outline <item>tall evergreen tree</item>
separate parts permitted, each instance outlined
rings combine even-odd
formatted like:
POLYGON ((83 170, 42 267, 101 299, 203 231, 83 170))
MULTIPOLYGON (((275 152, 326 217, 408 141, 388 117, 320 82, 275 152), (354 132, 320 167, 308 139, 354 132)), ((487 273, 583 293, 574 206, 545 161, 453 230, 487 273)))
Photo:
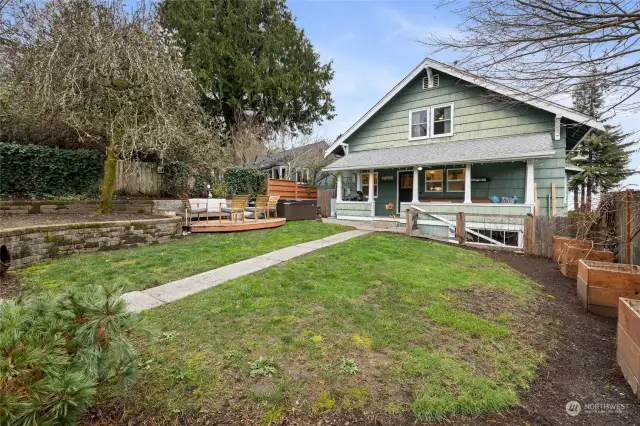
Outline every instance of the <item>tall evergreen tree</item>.
POLYGON ((184 48, 186 65, 194 72, 203 90, 204 105, 213 118, 224 122, 227 132, 233 131, 237 121, 245 115, 255 119, 270 130, 297 133, 309 133, 316 122, 333 118, 334 105, 328 86, 334 75, 331 64, 322 64, 303 30, 296 27, 294 18, 283 0, 220 0, 212 1, 190 0, 163 0, 158 6, 161 23, 169 30, 176 33, 184 48))
MULTIPOLYGON (((631 134, 623 133, 619 127, 606 125, 604 131, 595 131, 583 140, 582 144, 578 149, 578 154, 569 161, 581 167, 582 171, 574 176, 569 183, 569 188, 574 191, 574 207, 577 211, 577 189, 581 188, 582 202, 581 210, 591 211, 593 194, 601 192, 606 192, 614 188, 622 181, 636 172, 629 168, 630 158, 635 141, 625 142, 631 134)), ((575 109, 598 119, 604 105, 604 97, 606 90, 606 83, 592 79, 587 79, 575 88, 572 97, 575 109)))

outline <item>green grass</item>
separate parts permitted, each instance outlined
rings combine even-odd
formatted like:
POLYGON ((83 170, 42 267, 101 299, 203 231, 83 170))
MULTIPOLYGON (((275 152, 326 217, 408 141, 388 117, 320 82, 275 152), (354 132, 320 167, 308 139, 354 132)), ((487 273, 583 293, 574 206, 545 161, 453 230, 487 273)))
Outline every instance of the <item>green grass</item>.
POLYGON ((93 284, 116 282, 122 283, 127 291, 145 289, 266 253, 278 249, 305 242, 322 238, 352 229, 341 225, 327 224, 311 221, 295 221, 278 228, 226 234, 197 234, 186 237, 181 240, 165 244, 104 252, 79 254, 35 265, 18 272, 22 279, 21 284, 27 288, 65 288, 70 285, 82 286, 93 284))
POLYGON ((326 412, 357 410, 393 415, 409 412, 421 419, 439 419, 459 413, 471 414, 505 410, 518 404, 518 393, 526 388, 543 356, 532 336, 540 336, 541 322, 531 318, 530 307, 545 300, 536 284, 504 265, 478 253, 396 235, 371 234, 311 253, 292 261, 225 283, 215 288, 144 313, 146 320, 166 333, 161 341, 139 344, 144 370, 136 385, 127 391, 113 388, 104 389, 99 404, 105 411, 125 402, 128 411, 143 416, 170 418, 178 413, 215 412, 222 407, 255 415, 256 422, 270 423, 292 415, 319 415, 326 412), (271 367, 268 375, 255 373, 262 363, 271 367))

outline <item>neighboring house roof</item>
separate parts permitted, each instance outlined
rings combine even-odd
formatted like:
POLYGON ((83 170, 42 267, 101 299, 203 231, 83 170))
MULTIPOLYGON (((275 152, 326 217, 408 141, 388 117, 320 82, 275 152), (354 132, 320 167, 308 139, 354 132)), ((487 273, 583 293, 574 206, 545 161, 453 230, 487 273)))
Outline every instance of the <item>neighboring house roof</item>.
POLYGON ((293 158, 297 156, 304 156, 306 153, 316 149, 323 151, 327 149, 329 145, 326 141, 321 141, 285 150, 276 152, 258 157, 254 165, 257 169, 265 169, 280 165, 284 165, 289 158, 293 158))
POLYGON ((468 162, 493 162, 545 157, 551 157, 554 153, 553 143, 549 132, 543 132, 516 136, 500 137, 419 145, 354 152, 339 159, 324 169, 328 171, 333 170, 349 170, 417 166, 460 164, 468 162))
POLYGON ((364 115, 334 142, 326 151, 325 156, 332 152, 387 103, 426 68, 439 71, 505 96, 554 114, 600 130, 604 130, 604 126, 592 117, 555 103, 494 82, 449 65, 431 59, 426 58, 416 67, 364 115))

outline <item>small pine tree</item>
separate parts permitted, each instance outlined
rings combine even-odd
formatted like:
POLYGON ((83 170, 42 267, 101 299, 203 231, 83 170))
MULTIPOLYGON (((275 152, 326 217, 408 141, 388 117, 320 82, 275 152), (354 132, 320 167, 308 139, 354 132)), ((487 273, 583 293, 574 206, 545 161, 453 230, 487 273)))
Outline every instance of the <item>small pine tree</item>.
POLYGON ((98 385, 107 381, 126 381, 134 379, 137 369, 136 356, 129 338, 135 330, 141 330, 137 318, 127 313, 119 289, 101 287, 78 291, 72 291, 56 296, 45 294, 27 296, 19 299, 0 302, 0 425, 52 425, 73 423, 87 409, 95 394, 98 385))

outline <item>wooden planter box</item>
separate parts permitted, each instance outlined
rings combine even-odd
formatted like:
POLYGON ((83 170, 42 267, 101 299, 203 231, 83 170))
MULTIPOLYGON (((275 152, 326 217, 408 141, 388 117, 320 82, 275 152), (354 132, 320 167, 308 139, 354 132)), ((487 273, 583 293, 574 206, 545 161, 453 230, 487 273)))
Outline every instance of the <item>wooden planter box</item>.
POLYGON ((574 246, 578 246, 591 247, 592 245, 591 241, 569 237, 557 236, 552 236, 552 259, 557 262, 561 255, 564 249, 565 244, 570 244, 574 246))
POLYGON ((618 264, 580 259, 578 268, 577 285, 578 297, 586 309, 597 314, 615 317, 618 313, 618 301, 619 297, 634 299, 640 299, 640 266, 618 264))
POLYGON ((578 273, 578 263, 580 259, 600 261, 603 262, 613 262, 614 258, 613 253, 605 249, 599 248, 597 246, 591 247, 591 245, 587 246, 582 244, 578 245, 574 245, 565 243, 565 247, 561 252, 559 260, 561 273, 567 277, 576 278, 578 273))
POLYGON ((640 373, 640 302, 636 300, 621 298, 619 300, 617 334, 617 362, 636 396, 640 399, 639 387, 640 373))

